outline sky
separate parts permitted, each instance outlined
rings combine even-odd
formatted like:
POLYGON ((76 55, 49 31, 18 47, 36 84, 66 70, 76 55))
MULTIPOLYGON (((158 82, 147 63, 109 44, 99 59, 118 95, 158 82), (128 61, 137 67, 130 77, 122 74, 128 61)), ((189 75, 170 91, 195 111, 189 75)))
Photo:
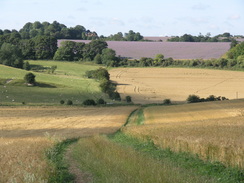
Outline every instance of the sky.
POLYGON ((244 0, 121 0, 34 0, 0 0, 0 29, 14 29, 19 30, 28 22, 33 22, 38 21, 42 22, 47 21, 51 23, 54 21, 64 24, 68 27, 73 27, 77 25, 81 25, 90 30, 95 31, 100 35, 108 36, 120 32, 124 33, 130 31, 139 32, 144 36, 180 36, 186 33, 197 36, 200 32, 203 36, 210 32, 212 36, 228 32, 234 35, 244 35, 244 0))

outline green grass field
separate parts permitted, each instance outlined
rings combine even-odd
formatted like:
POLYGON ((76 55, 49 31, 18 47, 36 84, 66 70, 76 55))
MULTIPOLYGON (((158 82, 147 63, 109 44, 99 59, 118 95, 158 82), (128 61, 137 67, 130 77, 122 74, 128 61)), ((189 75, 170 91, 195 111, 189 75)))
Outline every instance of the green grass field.
POLYGON ((30 104, 43 104, 41 103, 50 104, 59 104, 59 100, 72 100, 74 104, 81 104, 84 99, 91 98, 96 99, 101 97, 108 101, 107 96, 102 93, 98 87, 99 83, 94 80, 85 78, 84 75, 87 70, 94 70, 100 67, 96 65, 83 64, 70 62, 44 61, 29 61, 30 65, 33 66, 50 67, 56 64, 57 68, 53 74, 48 73, 46 70, 40 72, 36 72, 30 71, 36 75, 36 80, 39 84, 39 86, 31 87, 27 87, 24 83, 23 79, 25 75, 28 71, 0 65, 0 103, 9 103, 18 105, 23 102, 30 104))

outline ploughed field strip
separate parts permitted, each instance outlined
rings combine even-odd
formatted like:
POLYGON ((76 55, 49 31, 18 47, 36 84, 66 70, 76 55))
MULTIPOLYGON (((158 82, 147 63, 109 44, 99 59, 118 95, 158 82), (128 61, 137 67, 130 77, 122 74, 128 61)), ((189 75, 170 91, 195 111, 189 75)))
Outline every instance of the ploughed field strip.
POLYGON ((74 138, 90 136, 98 134, 108 134, 116 132, 124 123, 129 115, 136 107, 114 107, 92 108, 70 107, 0 107, 0 182, 27 182, 31 180, 35 182, 46 182, 48 179, 48 175, 53 171, 44 157, 44 151, 58 141, 68 138, 74 138))
POLYGON ((110 73, 111 80, 117 83, 117 90, 123 97, 128 95, 131 96, 134 103, 146 104, 147 103, 161 103, 165 99, 170 99, 173 101, 181 102, 186 101, 187 97, 192 94, 198 95, 204 98, 210 96, 208 95, 223 96, 229 98, 229 99, 244 98, 244 72, 228 71, 216 70, 198 69, 176 68, 119 68, 117 69, 113 69, 109 71, 110 73))

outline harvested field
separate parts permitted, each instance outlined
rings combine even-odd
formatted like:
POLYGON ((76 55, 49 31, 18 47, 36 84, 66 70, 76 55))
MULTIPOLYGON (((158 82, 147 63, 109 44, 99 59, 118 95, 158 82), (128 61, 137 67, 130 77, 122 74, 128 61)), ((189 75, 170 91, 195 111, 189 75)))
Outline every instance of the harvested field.
POLYGON ((198 69, 176 68, 120 68, 118 69, 113 69, 109 71, 111 79, 115 82, 118 83, 117 90, 122 96, 122 98, 128 95, 132 97, 132 101, 135 103, 139 103, 143 104, 150 103, 161 103, 165 99, 170 99, 179 102, 186 101, 186 98, 191 94, 198 95, 205 98, 209 96, 209 95, 222 96, 226 97, 230 99, 240 98, 244 98, 244 72, 229 71, 198 69))
MULTIPOLYGON (((205 43, 181 42, 142 42, 122 41, 107 41, 108 47, 116 51, 117 56, 135 59, 139 59, 142 57, 149 57, 154 58, 158 54, 163 54, 167 58, 171 57, 174 59, 204 59, 219 58, 223 55, 228 51, 230 47, 230 43, 226 42, 208 43, 204 42, 205 43)), ((71 40, 69 41, 82 42, 88 43, 91 41, 83 40, 71 40)), ((61 42, 66 40, 58 40, 58 46, 61 42)))
POLYGON ((49 174, 53 168, 49 166, 44 158, 44 150, 52 146, 55 141, 75 137, 82 137, 100 134, 106 134, 113 133, 119 129, 125 122, 131 111, 136 107, 90 108, 66 107, 1 107, 0 112, 0 182, 46 182, 49 174))
POLYGON ((143 125, 136 125, 130 124, 122 130, 127 134, 144 139, 152 139, 155 144, 163 148, 169 148, 174 151, 179 152, 183 151, 197 154, 202 159, 221 162, 228 166, 244 168, 244 138, 243 134, 244 128, 244 100, 234 100, 230 101, 224 101, 190 104, 167 106, 148 107, 143 110, 144 114, 144 121, 143 125))

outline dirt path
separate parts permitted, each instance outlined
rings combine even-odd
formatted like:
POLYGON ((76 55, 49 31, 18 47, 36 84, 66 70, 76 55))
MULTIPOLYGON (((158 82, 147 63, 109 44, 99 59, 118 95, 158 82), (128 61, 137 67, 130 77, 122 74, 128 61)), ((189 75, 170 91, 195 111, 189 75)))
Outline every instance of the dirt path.
POLYGON ((74 183, 88 183, 92 182, 92 178, 91 174, 90 174, 86 172, 82 172, 79 167, 78 163, 73 159, 72 154, 72 149, 73 145, 70 145, 65 154, 65 163, 66 161, 69 165, 69 171, 73 176, 74 174, 75 178, 74 183))

